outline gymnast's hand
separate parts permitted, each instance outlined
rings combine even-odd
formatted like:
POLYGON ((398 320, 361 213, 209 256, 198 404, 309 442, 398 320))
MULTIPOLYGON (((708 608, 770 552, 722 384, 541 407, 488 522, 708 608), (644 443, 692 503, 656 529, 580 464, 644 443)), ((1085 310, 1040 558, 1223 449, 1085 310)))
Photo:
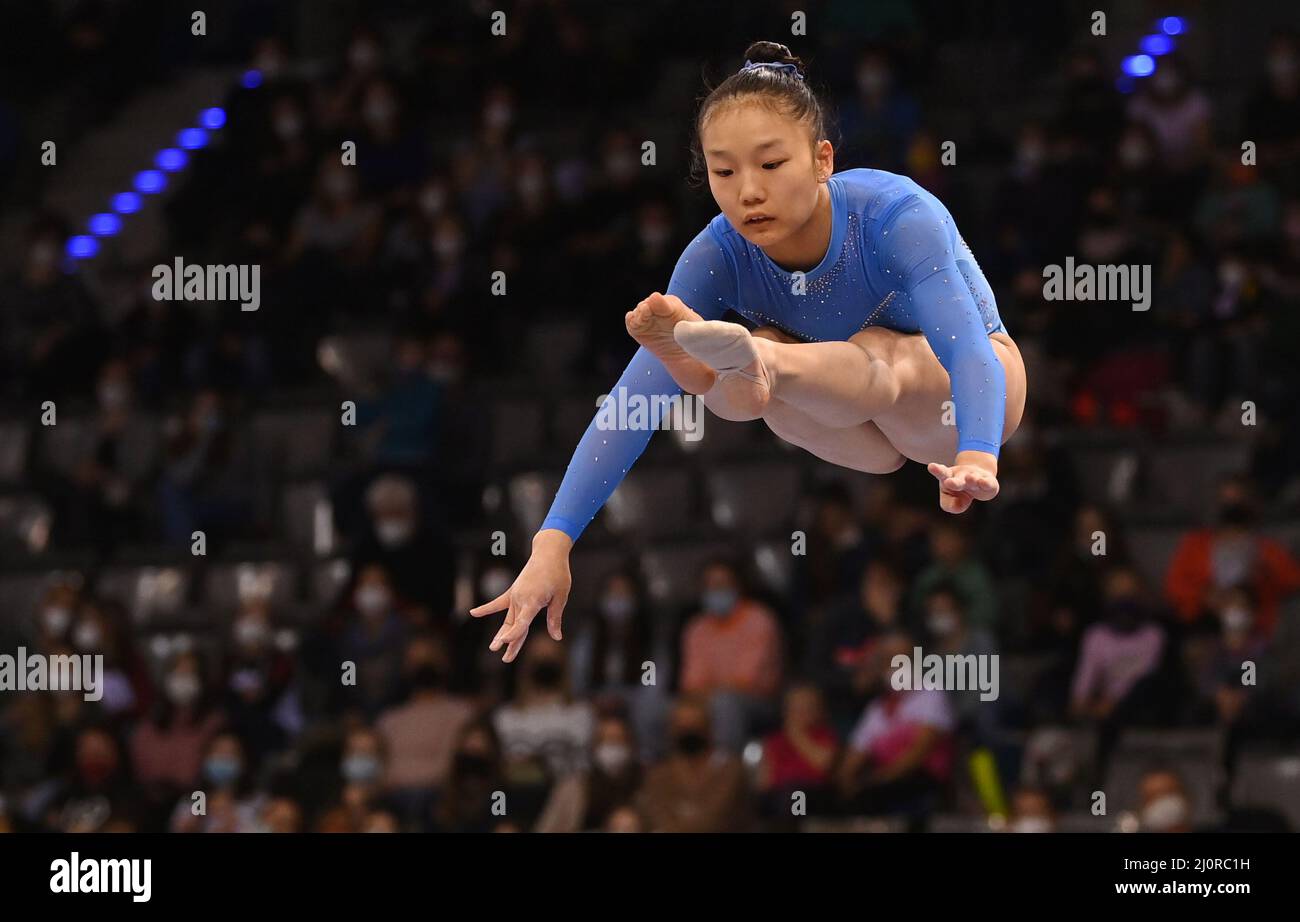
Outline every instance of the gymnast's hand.
POLYGON ((470 610, 471 616, 482 617, 507 609, 505 621, 488 648, 494 652, 506 645, 503 662, 512 663, 524 644, 532 621, 543 607, 547 608, 547 625, 550 636, 557 641, 562 640, 561 619, 571 586, 568 556, 573 543, 567 534, 554 529, 546 529, 534 536, 531 556, 509 589, 493 600, 470 610))
POLYGON ((997 461, 993 455, 983 451, 965 451, 959 453, 953 466, 930 462, 927 469, 939 482, 941 508, 945 511, 954 514, 965 512, 975 500, 988 501, 997 496, 1000 488, 996 477, 997 461))

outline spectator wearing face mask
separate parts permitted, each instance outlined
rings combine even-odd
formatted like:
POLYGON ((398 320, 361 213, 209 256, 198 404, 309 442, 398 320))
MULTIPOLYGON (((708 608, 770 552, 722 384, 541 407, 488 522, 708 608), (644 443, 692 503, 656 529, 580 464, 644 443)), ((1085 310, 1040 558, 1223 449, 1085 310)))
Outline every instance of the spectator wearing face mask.
POLYGON ((995 633, 998 626, 999 599, 991 573, 983 561, 976 555, 971 553, 963 527, 952 521, 936 520, 930 530, 930 547, 931 561, 917 576, 911 589, 908 608, 919 616, 923 601, 936 584, 947 583, 954 585, 967 601, 967 619, 970 626, 995 633))
POLYGON ((1300 41, 1294 32, 1283 32, 1272 36, 1264 59, 1265 75, 1261 85, 1247 102, 1243 120, 1243 136, 1255 140, 1259 146, 1259 168, 1280 177, 1300 159, 1300 41))
POLYGON ((162 684, 163 699, 157 704, 151 717, 140 723, 130 741, 130 749, 135 778, 141 786, 156 789, 156 800, 171 799, 173 792, 193 791, 201 776, 203 756, 212 740, 225 724, 225 716, 215 705, 206 684, 200 659, 193 653, 182 653, 169 665, 162 684))
POLYGON ((164 469, 156 489, 165 535, 170 543, 189 547, 195 530, 204 530, 209 542, 243 534, 252 522, 253 460, 249 441, 244 432, 229 416, 229 408, 221 395, 213 389, 204 389, 196 394, 184 415, 170 421, 164 469))
POLYGON ((409 634, 408 624, 387 572, 381 565, 370 564, 358 571, 350 601, 349 619, 340 639, 341 660, 352 662, 356 667, 356 685, 345 688, 344 700, 350 705, 360 707, 365 714, 372 717, 395 700, 399 692, 403 651, 409 634))
POLYGON ((1129 106, 1128 118, 1151 127, 1159 145, 1159 155, 1166 169, 1175 173, 1186 173, 1202 165, 1209 149, 1212 110, 1208 97, 1192 85, 1185 61, 1175 53, 1160 58, 1156 72, 1144 82, 1141 92, 1135 94, 1129 106))
POLYGON ((112 820, 139 821, 148 806, 139 799, 139 778, 133 778, 117 737, 107 727, 91 724, 78 730, 73 741, 71 767, 66 778, 36 790, 24 808, 33 822, 40 828, 50 831, 73 832, 98 832, 112 820))
POLYGON ((445 649, 435 638, 418 638, 408 647, 404 670, 410 695, 406 702, 384 711, 375 725, 388 753, 386 785, 412 818, 423 815, 427 810, 430 797, 446 783, 451 766, 454 744, 464 727, 474 718, 473 703, 447 693, 449 670, 445 649))
POLYGON ((671 686, 670 657, 663 637, 656 637, 655 624, 643 586, 632 570, 618 570, 606 577, 598 593, 595 612, 578 631, 572 643, 570 656, 575 694, 616 702, 627 710, 641 747, 641 757, 650 762, 662 755, 662 741, 668 706, 663 689, 671 686), (647 661, 656 665, 655 684, 647 685, 642 682, 647 661))
POLYGON ((1119 565, 1107 577, 1104 588, 1104 617, 1083 634, 1080 654, 1071 689, 1071 715, 1100 724, 1099 759, 1104 762, 1120 728, 1136 723, 1169 721, 1179 701, 1179 675, 1172 665, 1175 658, 1167 631, 1153 618, 1150 604, 1144 597, 1139 576, 1131 566, 1119 565))
POLYGON ((80 598, 79 589, 73 584, 69 582, 54 584, 47 590, 37 609, 33 637, 27 643, 42 652, 48 652, 51 647, 66 643, 70 640, 69 635, 80 598))
POLYGON ((90 389, 103 347, 102 330, 95 321, 95 307, 79 274, 60 272, 67 231, 58 220, 40 216, 26 228, 24 257, 16 277, 5 279, 3 291, 5 308, 0 314, 0 355, 4 360, 1 371, 18 390, 43 399, 57 400, 72 393, 84 393, 90 389))
POLYGON ((276 646, 269 602, 264 598, 252 597, 243 601, 231 627, 231 636, 223 671, 224 681, 223 704, 231 729, 248 748, 252 757, 259 760, 284 746, 299 722, 294 701, 284 699, 293 678, 294 661, 276 646))
POLYGON ((382 213, 376 204, 363 196, 353 167, 342 165, 337 154, 329 154, 319 162, 312 198, 300 209, 294 218, 285 252, 285 260, 293 265, 306 255, 313 266, 331 260, 336 265, 330 275, 366 264, 378 243, 382 213))
POLYGON ((368 517, 368 533, 351 558, 356 570, 369 563, 381 564, 390 575, 395 590, 402 598, 428 609, 436 623, 445 622, 453 606, 454 556, 448 542, 429 528, 421 513, 419 495, 413 482, 407 477, 397 474, 385 474, 375 479, 367 489, 365 498, 368 517))
POLYGON ((807 667, 823 694, 834 726, 841 732, 847 732, 864 708, 871 681, 871 658, 874 647, 879 638, 900 628, 902 619, 903 581, 897 566, 884 557, 872 559, 863 571, 856 594, 842 600, 831 609, 827 618, 812 630, 807 667))
POLYGON ((680 700, 674 707, 670 720, 671 753, 665 760, 650 768, 636 800, 636 807, 650 832, 696 832, 709 833, 750 831, 753 823, 753 808, 748 779, 740 760, 715 746, 712 741, 709 705, 701 699, 688 697, 680 700))
MULTIPOLYGON (((953 584, 939 583, 932 588, 924 600, 922 610, 922 645, 926 654, 934 653, 943 656, 974 657, 987 658, 996 654, 999 647, 990 632, 968 625, 965 601, 960 591, 953 584)), ((969 688, 961 690, 950 690, 950 699, 959 724, 981 741, 990 741, 997 727, 998 701, 984 701, 978 688, 969 688)))
POLYGON ((1138 818, 1140 830, 1144 832, 1173 833, 1184 833, 1194 831, 1192 804, 1183 781, 1175 771, 1156 769, 1146 773, 1140 781, 1138 818))
POLYGON ((257 830, 259 817, 265 804, 264 796, 253 793, 252 772, 249 768, 243 746, 238 735, 223 732, 212 740, 203 759, 200 789, 205 795, 205 813, 195 816, 193 796, 181 796, 173 811, 169 829, 174 832, 252 832, 257 830))
POLYGON ((1012 798, 1012 812, 1007 830, 1014 833, 1048 833, 1056 831, 1056 815, 1050 799, 1046 792, 1036 788, 1022 787, 1016 790, 1012 798))
POLYGON ((590 769, 585 776, 582 791, 582 818, 579 828, 586 830, 604 829, 615 812, 632 804, 642 783, 643 773, 631 727, 627 720, 617 713, 609 713, 599 719, 593 739, 590 769))
POLYGON ((540 758, 554 778, 566 778, 587 769, 594 726, 594 714, 589 703, 573 699, 570 691, 564 647, 545 634, 539 634, 528 645, 514 700, 495 711, 494 722, 506 761, 540 758))
POLYGON ((1245 682, 1245 664, 1249 662, 1258 667, 1268 647, 1267 640, 1257 631, 1253 599, 1247 586, 1238 586, 1226 590, 1216 601, 1215 610, 1222 632, 1212 640, 1197 675, 1197 689, 1205 703, 1211 704, 1218 724, 1231 727, 1242 721, 1256 686, 1245 682))
POLYGON ((763 604, 745 596, 737 568, 728 561, 719 559, 706 564, 701 576, 701 612, 688 621, 682 635, 681 692, 705 697, 710 702, 715 739, 722 748, 738 754, 751 733, 776 720, 782 665, 782 642, 776 617, 763 604))
POLYGON ((895 633, 881 639, 875 658, 878 694, 871 701, 848 739, 845 756, 839 767, 837 781, 844 804, 851 812, 867 815, 905 814, 915 817, 927 812, 934 798, 951 777, 954 754, 953 733, 956 723, 948 693, 937 689, 895 687, 895 657, 912 657, 914 644, 906 634, 895 633))
POLYGON ((1242 583, 1247 584, 1258 603, 1256 613, 1259 630, 1266 636, 1272 635, 1281 602, 1300 589, 1300 563, 1280 542, 1257 533, 1255 510, 1247 483, 1239 478, 1223 482, 1218 491, 1217 523, 1213 527, 1194 530, 1182 538, 1171 560, 1165 582, 1165 595, 1180 619, 1189 625, 1201 621, 1213 626, 1212 619, 1207 618, 1214 592, 1242 583))
POLYGON ((372 809, 389 806, 389 792, 385 783, 387 754, 383 738, 379 733, 365 726, 357 726, 346 735, 339 770, 341 789, 338 806, 346 813, 349 828, 357 830, 372 809))
POLYGON ((159 446, 154 429, 135 412, 134 384, 129 363, 117 357, 102 364, 95 388, 97 408, 93 423, 74 433, 77 437, 74 444, 65 448, 66 463, 44 475, 52 478, 46 494, 52 498, 59 527, 54 539, 66 546, 96 545, 105 548, 140 538, 142 534, 141 493, 156 462, 159 446))
POLYGON ((136 651, 125 610, 116 601, 87 598, 82 601, 68 638, 79 655, 103 655, 102 694, 97 707, 114 718, 138 715, 146 709, 154 694, 147 667, 136 651))
POLYGON ((835 732, 827 721, 821 693, 812 683, 797 683, 788 688, 785 694, 781 729, 765 737, 757 787, 763 798, 764 814, 779 820, 789 820, 792 816, 792 795, 797 792, 804 794, 807 814, 816 815, 830 809, 834 764, 839 752, 839 741, 835 732))
POLYGON ((428 832, 489 832, 500 817, 492 812, 499 799, 495 792, 504 792, 506 784, 502 769, 500 744, 490 720, 482 719, 465 726, 458 736, 447 781, 428 819, 428 832))

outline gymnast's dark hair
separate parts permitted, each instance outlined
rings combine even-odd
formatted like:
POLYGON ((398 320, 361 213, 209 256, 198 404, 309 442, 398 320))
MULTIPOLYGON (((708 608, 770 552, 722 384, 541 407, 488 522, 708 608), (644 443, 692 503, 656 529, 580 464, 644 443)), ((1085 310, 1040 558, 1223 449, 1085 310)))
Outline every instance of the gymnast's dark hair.
POLYGON ((805 123, 813 143, 828 137, 828 130, 833 120, 828 117, 826 106, 806 80, 805 63, 784 45, 767 41, 760 41, 749 45, 744 54, 744 60, 753 64, 768 63, 793 65, 798 74, 775 68, 741 69, 710 89, 700 102, 691 137, 690 180, 694 185, 703 184, 706 179, 706 166, 701 141, 701 129, 718 107, 744 97, 753 97, 781 114, 805 123))

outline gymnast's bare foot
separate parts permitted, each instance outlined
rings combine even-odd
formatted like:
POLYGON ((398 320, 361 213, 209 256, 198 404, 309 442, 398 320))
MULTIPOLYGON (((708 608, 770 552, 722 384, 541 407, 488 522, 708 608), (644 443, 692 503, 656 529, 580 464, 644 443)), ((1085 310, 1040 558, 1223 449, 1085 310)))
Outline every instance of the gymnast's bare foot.
POLYGON ((676 382, 685 392, 696 395, 705 393, 713 387, 717 376, 714 370, 685 352, 673 337, 673 329, 680 321, 698 321, 703 319, 678 297, 654 292, 625 316, 626 327, 630 335, 659 359, 676 382))

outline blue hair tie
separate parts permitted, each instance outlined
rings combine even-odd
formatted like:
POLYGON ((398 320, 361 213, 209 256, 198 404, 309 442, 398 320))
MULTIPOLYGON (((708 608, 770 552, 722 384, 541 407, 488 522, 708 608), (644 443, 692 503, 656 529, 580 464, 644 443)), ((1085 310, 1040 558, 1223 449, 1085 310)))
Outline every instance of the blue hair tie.
POLYGON ((792 75, 803 81, 803 75, 799 73, 797 66, 791 63, 763 62, 756 63, 746 60, 740 72, 750 71, 762 68, 772 68, 792 75))

